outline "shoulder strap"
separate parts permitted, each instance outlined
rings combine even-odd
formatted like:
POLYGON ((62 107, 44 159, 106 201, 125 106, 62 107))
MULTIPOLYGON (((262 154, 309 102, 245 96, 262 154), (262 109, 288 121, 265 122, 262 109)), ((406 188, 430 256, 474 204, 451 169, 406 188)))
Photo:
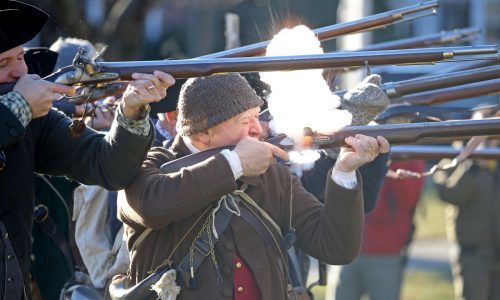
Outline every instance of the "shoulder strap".
MULTIPOLYGON (((295 243, 296 237, 295 230, 292 225, 292 210, 293 206, 292 201, 292 195, 290 195, 289 210, 289 218, 288 231, 284 236, 280 227, 265 210, 260 207, 245 191, 248 186, 245 182, 240 190, 235 191, 234 194, 242 198, 244 203, 251 206, 257 210, 261 216, 265 219, 272 225, 279 236, 280 244, 285 249, 289 249, 295 243)), ((254 216, 256 217, 262 222, 258 216, 254 216)))
POLYGON ((199 238, 195 241, 193 255, 188 254, 181 260, 176 269, 178 273, 177 282, 180 285, 187 286, 190 288, 195 288, 194 275, 202 263, 210 254, 210 245, 215 244, 218 240, 218 234, 222 234, 226 229, 230 223, 235 211, 239 212, 238 204, 239 202, 239 198, 228 195, 230 197, 235 201, 224 201, 221 199, 222 202, 219 207, 215 212, 213 217, 214 221, 212 230, 217 233, 210 237, 206 231, 203 231, 199 238))
POLYGON ((259 212, 274 228, 277 231, 281 238, 283 238, 282 234, 281 229, 277 223, 270 217, 268 213, 257 204, 249 195, 245 193, 245 191, 248 186, 247 183, 243 184, 241 189, 234 192, 234 194, 240 197, 247 203, 259 211, 259 212))

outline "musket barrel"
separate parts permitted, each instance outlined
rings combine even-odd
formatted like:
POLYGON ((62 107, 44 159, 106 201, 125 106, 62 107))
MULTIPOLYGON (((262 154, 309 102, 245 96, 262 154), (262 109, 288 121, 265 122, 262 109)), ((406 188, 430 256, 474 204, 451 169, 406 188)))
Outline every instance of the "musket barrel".
MULTIPOLYGON (((463 148, 455 148, 450 146, 430 145, 396 145, 391 147, 390 156, 392 160, 424 159, 432 159, 453 158, 460 154, 463 150, 463 148)), ((500 148, 496 147, 487 147, 489 148, 476 149, 467 157, 472 159, 476 158, 487 159, 500 159, 500 148)))
POLYGON ((359 50, 366 51, 404 49, 425 47, 438 45, 442 45, 448 43, 456 43, 464 40, 468 40, 480 34, 480 28, 476 27, 472 27, 470 28, 457 29, 450 31, 445 31, 437 33, 392 41, 369 45, 365 46, 359 50))
MULTIPOLYGON (((169 73, 176 78, 187 78, 205 76, 221 73, 236 72, 236 73, 314 69, 334 68, 370 65, 432 63, 452 58, 456 55, 467 55, 472 53, 480 55, 497 53, 497 45, 490 46, 481 46, 449 47, 397 50, 346 52, 338 52, 322 54, 290 56, 252 57, 238 58, 169 60, 155 61, 98 62, 82 66, 67 66, 44 78, 45 80, 67 85, 82 85, 121 80, 131 80, 132 73, 151 73, 157 70, 169 73)), ((0 84, 0 91, 5 93, 13 89, 11 84, 0 84)))
POLYGON ((493 66, 463 71, 450 73, 445 76, 441 75, 442 74, 395 82, 386 83, 382 85, 389 97, 393 98, 411 94, 454 86, 477 82, 498 78, 500 77, 500 65, 495 65, 493 66))
MULTIPOLYGON (((384 136, 392 144, 403 144, 414 143, 423 138, 456 137, 467 136, 496 135, 500 134, 500 118, 494 118, 490 119, 457 121, 450 121, 427 123, 394 124, 388 125, 362 126, 352 126, 344 127, 334 134, 321 137, 329 137, 330 142, 319 145, 312 144, 319 149, 329 149, 343 146, 345 138, 359 134, 375 137, 380 136, 384 136)), ((223 149, 233 149, 235 146, 227 146, 189 155, 165 164, 160 168, 165 172, 174 172, 178 171, 183 167, 189 166, 200 162, 219 153, 223 149)), ((286 135, 279 135, 268 140, 267 141, 279 147, 290 149, 289 143, 280 143, 285 140, 286 135)))
POLYGON ((457 100, 464 99, 496 93, 500 92, 500 78, 489 80, 445 88, 413 94, 403 97, 390 99, 392 104, 401 103, 405 103, 421 105, 432 105, 457 100))
POLYGON ((373 137, 382 136, 386 138, 391 144, 410 144, 415 143, 424 138, 456 137, 467 136, 500 135, 500 118, 492 118, 490 119, 431 122, 399 124, 392 124, 369 126, 349 126, 341 129, 330 136, 330 142, 325 142, 318 145, 318 149, 323 149, 339 147, 345 145, 344 140, 348 137, 360 134, 373 137))
MULTIPOLYGON (((404 18, 404 16, 432 9, 436 9, 439 5, 438 0, 432 0, 402 8, 366 17, 358 20, 322 27, 314 30, 314 32, 320 41, 328 40, 342 35, 349 34, 372 29, 388 25, 404 18)), ((227 50, 198 57, 198 59, 241 57, 248 57, 262 55, 264 54, 269 43, 269 41, 265 41, 245 46, 227 50)))
POLYGON ((498 50, 496 45, 491 46, 445 47, 435 48, 398 50, 347 52, 340 52, 310 55, 232 58, 193 60, 194 59, 180 60, 150 61, 104 62, 98 63, 103 72, 117 73, 122 80, 129 80, 133 72, 151 73, 155 70, 161 70, 170 74, 176 78, 185 78, 207 76, 212 74, 232 72, 240 73, 251 72, 316 69, 370 65, 399 64, 431 63, 452 58, 456 55, 483 54, 496 54, 498 50))

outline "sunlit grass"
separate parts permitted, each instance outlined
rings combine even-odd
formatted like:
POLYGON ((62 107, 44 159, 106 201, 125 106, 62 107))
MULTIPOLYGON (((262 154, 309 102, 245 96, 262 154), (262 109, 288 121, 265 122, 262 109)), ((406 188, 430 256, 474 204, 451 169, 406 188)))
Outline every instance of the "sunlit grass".
POLYGON ((454 298, 452 283, 450 274, 446 272, 424 271, 412 269, 405 273, 404 281, 401 300, 453 300, 454 298))
POLYGON ((446 204, 440 200, 435 189, 430 182, 428 182, 416 210, 414 220, 416 227, 416 231, 414 236, 414 240, 423 239, 442 238, 446 238, 446 225, 444 212, 446 204))

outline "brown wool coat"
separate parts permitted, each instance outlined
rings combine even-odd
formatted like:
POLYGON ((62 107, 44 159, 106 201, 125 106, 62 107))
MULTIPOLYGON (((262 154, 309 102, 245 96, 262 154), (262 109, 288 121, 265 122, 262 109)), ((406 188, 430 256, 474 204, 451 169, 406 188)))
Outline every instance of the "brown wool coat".
MULTIPOLYGON (((127 201, 119 201, 119 217, 124 222, 130 250, 135 241, 147 227, 154 229, 131 254, 131 279, 136 282, 143 279, 167 258, 181 238, 207 207, 212 205, 222 196, 235 190, 237 185, 227 160, 220 154, 175 173, 163 174, 159 168, 163 163, 190 153, 181 138, 177 137, 170 151, 163 148, 152 148, 138 175, 126 191, 127 201)), ((358 173, 358 188, 351 190, 342 188, 329 179, 326 188, 325 206, 303 188, 299 179, 291 175, 287 167, 275 163, 264 175, 256 177, 244 177, 237 180, 250 185, 246 191, 274 220, 281 228, 283 233, 287 232, 290 209, 289 200, 293 196, 292 223, 297 232, 296 246, 305 252, 329 264, 347 264, 355 258, 360 248, 363 223, 363 208, 361 179, 358 173)), ((239 217, 233 217, 230 225, 219 238, 215 251, 223 282, 218 284, 214 267, 210 258, 205 259, 195 275, 197 288, 192 290, 184 286, 178 299, 222 299, 233 298, 233 269, 235 253, 239 254, 248 265, 255 278, 263 299, 286 299, 286 277, 278 266, 278 252, 264 241, 254 229, 239 217)), ((173 254, 174 264, 188 254, 189 245, 200 229, 204 216, 173 254)))

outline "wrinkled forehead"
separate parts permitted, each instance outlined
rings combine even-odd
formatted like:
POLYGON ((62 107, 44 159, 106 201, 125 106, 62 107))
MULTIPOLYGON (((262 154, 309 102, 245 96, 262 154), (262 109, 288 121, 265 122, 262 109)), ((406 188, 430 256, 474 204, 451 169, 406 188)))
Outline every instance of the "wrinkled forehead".
POLYGON ((261 109, 259 108, 261 107, 253 107, 255 108, 251 108, 239 114, 232 118, 239 118, 250 117, 254 117, 257 113, 258 115, 261 109))

